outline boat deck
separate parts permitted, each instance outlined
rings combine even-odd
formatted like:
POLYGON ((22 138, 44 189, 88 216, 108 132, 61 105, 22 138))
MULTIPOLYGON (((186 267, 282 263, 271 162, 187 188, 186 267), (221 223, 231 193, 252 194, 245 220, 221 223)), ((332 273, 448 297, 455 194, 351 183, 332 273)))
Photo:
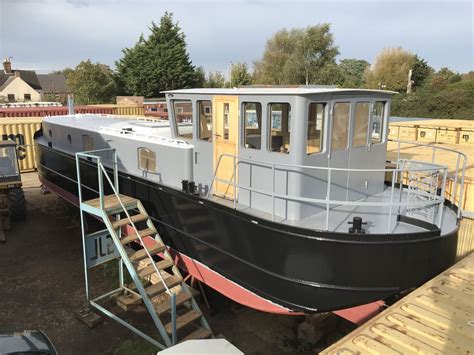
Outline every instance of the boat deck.
POLYGON ((324 350, 321 354, 358 354, 362 353, 381 354, 433 354, 437 353, 454 354, 468 354, 472 352, 474 341, 473 321, 474 303, 474 253, 470 255, 408 295, 336 343, 324 350))
MULTIPOLYGON (((330 209, 329 226, 329 231, 347 233, 350 226, 348 222, 352 221, 353 217, 361 217, 367 224, 363 226, 367 233, 374 234, 397 233, 413 233, 427 231, 424 228, 399 221, 397 221, 397 211, 394 207, 390 218, 389 207, 350 205, 340 206, 335 206, 330 209), (390 221, 390 230, 389 227, 389 219, 390 221)), ((279 223, 291 225, 297 227, 321 230, 325 230, 326 222, 326 210, 321 212, 307 217, 300 220, 289 220, 281 217, 275 216, 275 221, 279 223)), ((442 228, 442 235, 446 234, 454 230, 457 224, 457 218, 456 213, 444 205, 442 228)), ((392 196, 391 187, 387 187, 382 193, 359 200, 361 202, 389 202, 392 196)), ((272 220, 271 214, 236 203, 237 210, 247 213, 256 217, 272 220)), ((232 201, 214 195, 210 199, 230 207, 234 206, 232 201)), ((406 199, 406 189, 402 194, 402 201, 406 199)), ((398 196, 399 191, 396 187, 393 196, 398 196)), ((435 221, 437 221, 437 212, 435 214, 435 221)), ((402 215, 406 209, 402 209, 402 215)))

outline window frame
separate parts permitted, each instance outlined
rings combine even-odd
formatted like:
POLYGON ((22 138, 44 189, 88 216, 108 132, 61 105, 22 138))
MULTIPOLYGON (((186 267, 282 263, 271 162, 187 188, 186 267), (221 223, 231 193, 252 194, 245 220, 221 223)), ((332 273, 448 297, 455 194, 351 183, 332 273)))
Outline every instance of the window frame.
POLYGON ((348 151, 349 149, 350 138, 349 136, 351 132, 351 128, 352 104, 352 100, 349 98, 345 99, 341 99, 332 102, 331 113, 331 117, 330 134, 329 139, 330 145, 330 149, 331 153, 334 152, 348 151), (337 104, 348 104, 349 106, 348 123, 347 127, 346 144, 344 148, 335 150, 333 148, 333 136, 335 108, 337 104))
MULTIPOLYGON (((286 102, 280 101, 282 102, 269 102, 267 105, 267 144, 266 144, 268 152, 272 153, 288 155, 291 154, 292 149, 291 148, 291 132, 289 123, 290 123, 291 112, 292 106, 290 102, 286 102), (272 105, 288 105, 289 109, 288 112, 290 113, 289 115, 287 125, 288 123, 289 143, 289 147, 290 149, 286 152, 276 151, 272 150, 271 144, 272 142, 272 105)), ((282 121, 279 123, 282 124, 282 121)), ((262 122, 263 124, 263 119, 262 122)))
POLYGON ((213 109, 212 100, 210 99, 199 99, 201 100, 196 100, 196 104, 197 124, 197 139, 201 142, 203 142, 212 143, 213 139, 213 133, 214 125, 212 113, 213 109), (206 108, 210 107, 210 113, 206 113, 207 110, 203 110, 203 114, 204 116, 209 115, 211 119, 211 136, 208 140, 204 139, 202 139, 201 134, 201 106, 203 102, 209 102, 210 106, 204 106, 202 107, 206 108))
POLYGON ((371 116, 371 112, 373 109, 372 103, 370 99, 365 100, 363 99, 359 101, 354 101, 354 108, 353 115, 351 114, 353 118, 353 123, 352 127, 353 127, 352 131, 351 148, 357 148, 368 147, 369 143, 369 135, 372 118, 371 116), (368 109, 367 126, 365 144, 361 145, 354 145, 356 126, 356 121, 357 105, 359 104, 368 104, 368 109))
POLYGON ((305 122, 305 146, 304 151, 305 149, 306 156, 311 156, 321 154, 326 152, 326 146, 327 148, 326 140, 326 136, 328 125, 328 118, 329 114, 328 109, 329 105, 329 101, 310 101, 307 107, 307 112, 305 122), (310 104, 322 104, 324 107, 323 111, 324 113, 322 130, 321 139, 321 149, 319 152, 309 153, 307 152, 308 146, 308 128, 310 108, 310 104))
MULTIPOLYGON (((195 100, 189 99, 184 99, 178 98, 170 101, 174 120, 174 125, 176 132, 176 138, 184 140, 194 140, 195 138, 195 123, 194 125, 195 117, 194 118, 195 110, 195 100), (179 125, 177 114, 178 113, 176 109, 175 108, 175 103, 178 103, 176 102, 181 102, 190 103, 191 107, 191 120, 192 118, 191 127, 192 127, 191 132, 191 137, 186 137, 180 134, 179 125)), ((183 111, 179 113, 184 113, 184 108, 183 110, 183 111)))
MULTIPOLYGON (((155 151, 147 147, 139 147, 137 148, 138 162, 138 169, 145 172, 150 173, 156 173, 158 172, 157 165, 157 155, 155 151), (141 153, 145 151, 148 153, 152 153, 154 158, 154 169, 152 170, 143 168, 142 165, 142 158, 141 153)), ((151 159, 148 157, 146 157, 147 161, 151 159)))
POLYGON ((241 111, 242 133, 242 139, 241 146, 245 149, 261 151, 262 150, 263 136, 263 121, 264 123, 263 116, 263 107, 262 102, 258 101, 244 101, 241 105, 241 111), (260 146, 259 148, 255 148, 247 147, 246 144, 247 130, 245 112, 246 112, 245 107, 248 104, 255 104, 256 106, 257 123, 258 125, 258 111, 257 109, 259 106, 260 110, 260 126, 262 127, 258 127, 260 130, 260 146))
POLYGON ((384 144, 386 139, 385 131, 386 125, 388 105, 389 100, 385 99, 374 99, 372 102, 372 108, 370 114, 369 130, 368 135, 369 146, 375 145, 384 144), (374 121, 373 119, 375 115, 376 102, 377 104, 378 102, 382 102, 384 104, 383 109, 381 123, 382 124, 380 132, 380 138, 379 142, 373 142, 372 139, 372 124, 374 121))

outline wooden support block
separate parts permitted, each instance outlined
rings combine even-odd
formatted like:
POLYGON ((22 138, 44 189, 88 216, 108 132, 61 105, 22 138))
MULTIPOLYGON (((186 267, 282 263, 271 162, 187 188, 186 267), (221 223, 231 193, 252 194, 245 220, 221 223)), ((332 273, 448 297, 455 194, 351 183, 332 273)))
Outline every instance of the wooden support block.
POLYGON ((75 313, 76 317, 90 328, 94 327, 102 321, 102 319, 98 314, 94 312, 89 308, 84 307, 76 310, 75 313))

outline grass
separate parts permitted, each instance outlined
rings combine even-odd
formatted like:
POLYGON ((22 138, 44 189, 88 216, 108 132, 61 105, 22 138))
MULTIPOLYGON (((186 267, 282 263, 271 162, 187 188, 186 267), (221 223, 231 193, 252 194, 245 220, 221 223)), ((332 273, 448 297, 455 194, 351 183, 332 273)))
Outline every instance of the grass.
POLYGON ((102 355, 130 355, 155 354, 160 350, 151 344, 144 340, 127 340, 122 342, 115 347, 111 350, 102 355))

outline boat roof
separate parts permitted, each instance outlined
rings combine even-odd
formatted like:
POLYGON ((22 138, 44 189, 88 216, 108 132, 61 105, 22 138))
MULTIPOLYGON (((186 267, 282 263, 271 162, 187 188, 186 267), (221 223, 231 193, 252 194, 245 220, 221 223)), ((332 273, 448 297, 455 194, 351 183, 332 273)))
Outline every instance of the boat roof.
POLYGON ((304 87, 252 87, 230 88, 198 88, 173 90, 163 91, 167 94, 185 94, 218 95, 307 95, 329 93, 374 93, 392 95, 398 93, 394 91, 366 89, 342 88, 330 87, 326 86, 322 87, 317 86, 311 87, 306 86, 304 87))

